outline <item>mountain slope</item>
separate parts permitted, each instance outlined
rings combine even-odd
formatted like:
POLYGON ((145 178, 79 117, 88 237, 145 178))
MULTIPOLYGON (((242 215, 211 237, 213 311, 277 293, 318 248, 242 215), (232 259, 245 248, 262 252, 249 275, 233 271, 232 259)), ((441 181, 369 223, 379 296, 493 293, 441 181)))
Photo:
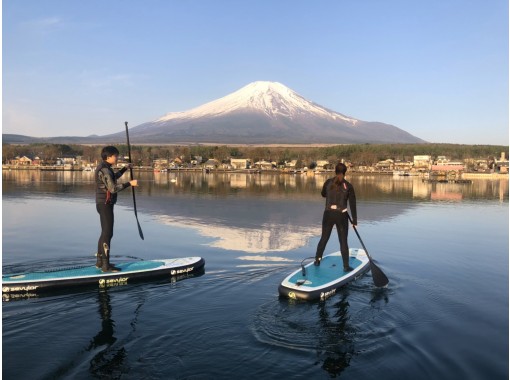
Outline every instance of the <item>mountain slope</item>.
MULTIPOLYGON (((259 81, 249 84, 226 96, 187 111, 169 113, 156 120, 142 124, 130 129, 130 135, 134 143, 166 144, 171 143, 269 144, 275 143, 290 144, 324 143, 329 144, 370 143, 420 143, 424 141, 395 126, 378 122, 366 122, 331 110, 309 101, 294 91, 280 83, 259 81)), ((34 138, 16 135, 3 135, 4 140, 26 143, 30 141, 61 143, 91 143, 95 144, 114 143, 125 143, 125 131, 103 136, 34 138)))
MULTIPOLYGON (((149 143, 164 142, 262 143, 391 143, 416 143, 424 141, 394 126, 382 123, 362 121, 331 110, 309 101, 280 83, 259 81, 251 83, 237 91, 224 97, 187 111, 169 113, 154 121, 142 124, 132 129, 130 133, 136 140, 149 143)), ((120 132, 106 137, 114 139, 121 136, 120 132)))

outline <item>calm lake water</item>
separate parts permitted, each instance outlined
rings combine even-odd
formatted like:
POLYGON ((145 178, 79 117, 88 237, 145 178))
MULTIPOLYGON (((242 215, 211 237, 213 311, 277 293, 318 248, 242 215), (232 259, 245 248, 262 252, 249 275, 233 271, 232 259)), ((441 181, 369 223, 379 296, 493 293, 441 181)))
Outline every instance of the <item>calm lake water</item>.
MULTIPOLYGON (((478 180, 470 184, 423 184, 419 178, 382 176, 347 176, 357 191, 360 234, 369 251, 390 280, 388 289, 375 289, 370 274, 347 286, 327 301, 310 303, 280 299, 276 288, 286 275, 299 267, 301 259, 314 255, 319 238, 323 206, 320 190, 327 176, 177 173, 141 173, 137 204, 145 241, 139 239, 130 190, 119 194, 112 250, 116 263, 130 258, 148 259, 200 256, 206 260, 205 274, 175 282, 168 280, 116 287, 103 291, 88 289, 25 299, 3 299, 3 379, 79 379, 102 378, 145 379, 368 379, 508 379, 509 181, 478 180)), ((73 265, 94 264, 100 221, 95 210, 93 173, 3 171, 3 273, 73 265)), ((338 242, 334 232, 325 252, 338 251, 338 242)), ((351 247, 361 246, 352 229, 348 239, 351 247)))

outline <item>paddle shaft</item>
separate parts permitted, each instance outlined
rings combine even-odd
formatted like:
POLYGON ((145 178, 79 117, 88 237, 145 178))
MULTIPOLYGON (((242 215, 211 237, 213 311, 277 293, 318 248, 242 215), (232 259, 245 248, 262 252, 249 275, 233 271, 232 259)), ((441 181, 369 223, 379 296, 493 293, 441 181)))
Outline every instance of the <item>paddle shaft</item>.
POLYGON ((382 287, 386 286, 389 282, 388 278, 378 266, 374 262, 363 242, 361 237, 357 230, 357 229, 349 213, 347 212, 348 219, 351 223, 356 234, 363 248, 366 253, 370 263, 371 271, 374 283, 378 287, 382 287))
MULTIPOLYGON (((127 141, 128 151, 128 156, 129 162, 131 165, 129 166, 130 174, 130 179, 133 180, 133 172, 132 163, 131 152, 129 136, 128 127, 128 123, 126 120, 125 124, 127 141)), ((136 202, 135 189, 133 186, 132 188, 133 204, 134 208, 134 212, 137 223, 139 234, 142 240, 144 240, 144 236, 138 219, 137 212, 136 202)))
POLYGON ((353 222, 349 213, 347 213, 348 218, 351 223, 356 234, 360 242, 370 261, 372 261, 372 259, 368 252, 368 251, 363 242, 361 237, 358 232, 356 227, 353 222))

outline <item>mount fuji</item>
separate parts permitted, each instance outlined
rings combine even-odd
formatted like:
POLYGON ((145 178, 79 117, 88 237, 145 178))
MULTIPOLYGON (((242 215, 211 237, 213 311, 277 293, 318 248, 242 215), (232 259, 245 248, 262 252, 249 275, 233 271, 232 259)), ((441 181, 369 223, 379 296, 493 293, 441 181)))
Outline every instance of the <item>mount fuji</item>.
MULTIPOLYGON (((324 143, 333 144, 356 143, 420 143, 424 141, 392 125, 376 122, 366 122, 331 110, 309 101, 294 91, 278 82, 258 81, 249 84, 229 95, 184 112, 171 112, 154 121, 146 122, 129 130, 133 140, 139 143, 231 143, 252 144, 293 143, 324 143)), ((103 137, 107 141, 122 140, 125 136, 121 132, 103 137)))
MULTIPOLYGON (((133 143, 144 144, 208 143, 231 144, 308 144, 314 143, 335 144, 370 143, 423 143, 424 141, 395 126, 379 122, 369 122, 360 120, 323 107, 306 99, 281 83, 264 81, 256 81, 226 96, 187 111, 169 113, 156 120, 144 123, 129 129, 133 143)), ((54 143, 93 143, 97 144, 112 143, 124 143, 125 131, 103 136, 35 138, 17 135, 3 135, 3 142, 20 143, 43 142, 54 143)))

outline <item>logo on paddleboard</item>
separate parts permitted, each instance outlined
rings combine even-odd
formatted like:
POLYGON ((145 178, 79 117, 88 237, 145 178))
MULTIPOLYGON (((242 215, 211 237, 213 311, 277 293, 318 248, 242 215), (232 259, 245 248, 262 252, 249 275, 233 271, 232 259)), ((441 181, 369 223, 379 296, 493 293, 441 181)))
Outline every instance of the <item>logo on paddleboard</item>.
POLYGON ((106 287, 113 286, 126 285, 128 281, 128 277, 118 277, 120 278, 110 279, 100 279, 99 282, 99 287, 103 288, 106 287))
POLYGON ((324 300, 332 296, 336 293, 336 289, 333 289, 333 290, 326 292, 321 292, 320 295, 320 299, 323 300, 324 300))
POLYGON ((194 267, 190 267, 188 268, 176 270, 173 270, 169 273, 173 276, 179 274, 183 274, 188 273, 192 271, 193 271, 194 267))
POLYGON ((24 292, 36 290, 38 287, 39 286, 28 285, 26 286, 18 286, 10 287, 4 286, 1 291, 7 293, 12 292, 26 291, 24 292))

